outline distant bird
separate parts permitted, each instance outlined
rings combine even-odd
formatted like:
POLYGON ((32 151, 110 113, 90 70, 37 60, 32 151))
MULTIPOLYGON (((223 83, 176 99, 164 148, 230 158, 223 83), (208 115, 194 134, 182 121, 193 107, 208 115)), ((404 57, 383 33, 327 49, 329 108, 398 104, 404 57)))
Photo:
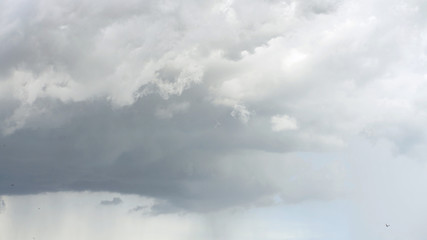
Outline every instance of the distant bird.
POLYGON ((12 187, 16 186, 14 184, 10 184, 11 188, 12 187))
POLYGON ((385 224, 386 228, 387 227, 391 226, 389 224, 385 224))

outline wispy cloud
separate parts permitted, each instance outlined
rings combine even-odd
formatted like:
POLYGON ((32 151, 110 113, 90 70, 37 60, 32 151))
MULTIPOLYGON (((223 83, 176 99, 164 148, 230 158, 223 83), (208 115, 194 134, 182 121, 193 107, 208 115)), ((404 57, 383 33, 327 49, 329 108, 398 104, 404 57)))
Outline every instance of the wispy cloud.
POLYGON ((118 205, 122 203, 123 202, 121 198, 117 197, 115 197, 111 200, 103 200, 99 203, 102 205, 118 205))

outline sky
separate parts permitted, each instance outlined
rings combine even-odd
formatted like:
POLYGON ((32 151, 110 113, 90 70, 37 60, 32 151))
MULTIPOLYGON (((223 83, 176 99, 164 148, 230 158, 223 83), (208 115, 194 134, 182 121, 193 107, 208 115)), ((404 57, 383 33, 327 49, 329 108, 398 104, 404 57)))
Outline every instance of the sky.
POLYGON ((170 0, 93 0, 1 0, 0 6, 0 239, 21 240, 25 239, 62 240, 86 239, 161 240, 332 240, 425 239, 427 215, 427 147, 427 20, 427 2, 420 0, 226 0, 222 1, 170 0))

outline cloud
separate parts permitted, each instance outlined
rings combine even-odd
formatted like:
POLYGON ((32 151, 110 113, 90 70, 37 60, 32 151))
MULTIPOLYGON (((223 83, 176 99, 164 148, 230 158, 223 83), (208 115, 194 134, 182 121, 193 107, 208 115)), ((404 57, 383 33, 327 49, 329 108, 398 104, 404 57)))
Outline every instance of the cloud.
POLYGON ((141 206, 139 205, 129 210, 130 213, 134 212, 143 211, 147 209, 147 206, 141 206))
POLYGON ((103 200, 99 203, 102 205, 118 205, 122 203, 123 201, 122 202, 121 198, 117 197, 115 197, 111 200, 103 200))
POLYGON ((286 115, 276 115, 272 117, 271 118, 272 130, 277 132, 279 131, 290 130, 294 130, 298 129, 297 121, 293 118, 290 117, 286 115))
POLYGON ((156 202, 150 209, 150 215, 156 216, 158 215, 169 214, 178 213, 182 213, 183 211, 183 209, 176 206, 168 202, 164 201, 159 201, 161 202, 156 202))
POLYGON ((236 104, 234 107, 233 111, 231 112, 231 116, 239 120, 243 123, 247 123, 249 121, 251 113, 247 109, 246 107, 242 105, 236 104))
POLYGON ((159 117, 160 118, 172 118, 174 114, 182 112, 184 112, 188 109, 190 104, 187 102, 183 102, 181 103, 174 103, 168 106, 164 107, 157 108, 155 115, 159 117))
POLYGON ((6 208, 6 204, 4 200, 0 198, 0 213, 4 212, 6 208))
POLYGON ((422 160, 425 155, 424 151, 427 117, 425 113, 426 83, 425 4, 420 1, 326 1, 195 1, 86 1, 21 0, 0 2, 0 39, 6 39, 0 48, 0 90, 1 162, 0 174, 4 182, 14 182, 16 187, 0 186, 0 194, 13 195, 65 191, 102 191, 126 193, 152 197, 165 205, 158 205, 159 210, 209 211, 238 206, 258 206, 278 198, 284 203, 331 199, 342 196, 343 162, 324 160, 321 168, 315 160, 299 156, 303 152, 342 151, 353 138, 368 134, 371 141, 388 140, 395 148, 396 152, 422 160), (281 135, 274 131, 287 131, 281 135))

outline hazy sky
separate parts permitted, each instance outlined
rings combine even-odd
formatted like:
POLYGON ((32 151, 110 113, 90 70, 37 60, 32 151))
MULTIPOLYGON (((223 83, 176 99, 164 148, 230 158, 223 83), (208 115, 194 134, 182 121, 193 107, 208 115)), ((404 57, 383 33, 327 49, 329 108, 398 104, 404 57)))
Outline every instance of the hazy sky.
POLYGON ((90 239, 157 240, 333 240, 424 239, 427 234, 427 187, 427 2, 422 0, 227 0, 223 1, 169 0, 92 0, 1 0, 0 5, 0 239, 17 240, 33 239, 54 240, 90 239))

